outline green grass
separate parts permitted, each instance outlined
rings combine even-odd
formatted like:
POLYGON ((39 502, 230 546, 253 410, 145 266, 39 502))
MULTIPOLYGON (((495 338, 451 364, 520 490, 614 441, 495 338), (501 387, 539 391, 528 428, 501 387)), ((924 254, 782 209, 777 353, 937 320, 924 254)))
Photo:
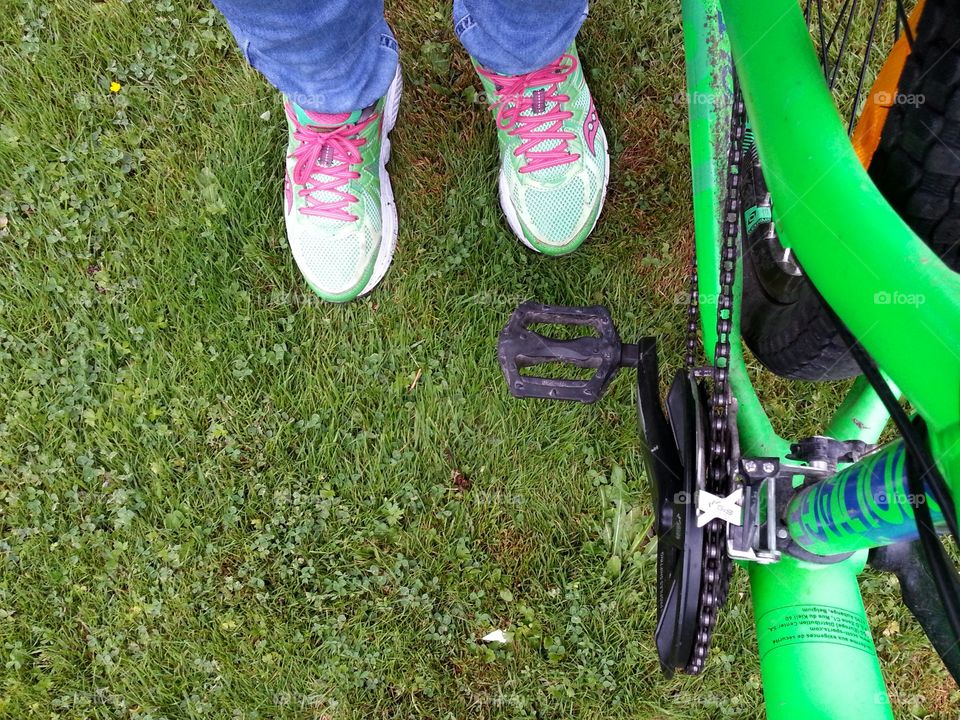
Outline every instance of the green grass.
MULTIPOLYGON (((0 716, 7 718, 672 718, 757 717, 763 704, 745 574, 737 573, 704 677, 663 679, 653 643, 655 570, 652 544, 641 542, 649 520, 629 379, 621 377, 597 408, 509 400, 494 358, 495 335, 520 300, 609 305, 626 336, 657 334, 670 373, 682 357, 683 289, 692 233, 690 210, 678 6, 665 0, 628 4, 595 2, 579 46, 614 154, 608 203, 595 234, 576 256, 558 261, 534 256, 511 237, 497 207, 495 140, 485 108, 470 101, 476 77, 452 35, 446 2, 399 2, 388 9, 401 45, 406 85, 391 167, 401 216, 399 249, 385 283, 367 299, 339 308, 312 297, 289 256, 281 215, 281 158, 285 137, 278 94, 242 62, 220 17, 203 2, 10 2, 0 17, 0 529, 0 716), (477 641, 494 626, 514 631, 514 644, 499 649, 477 641)), ((871 620, 899 716, 926 717, 948 712, 953 687, 887 578, 869 574, 864 581, 871 620)), ((762 383, 777 425, 796 434, 813 431, 839 393, 837 388, 789 385, 765 377, 762 383)))

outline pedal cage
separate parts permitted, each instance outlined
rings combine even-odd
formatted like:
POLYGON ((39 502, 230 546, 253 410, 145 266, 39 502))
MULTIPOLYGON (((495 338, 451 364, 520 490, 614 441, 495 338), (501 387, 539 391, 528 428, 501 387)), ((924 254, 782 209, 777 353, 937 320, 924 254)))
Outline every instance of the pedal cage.
POLYGON ((548 305, 527 301, 518 306, 501 332, 498 341, 498 360, 510 392, 514 397, 565 400, 593 403, 601 397, 610 381, 621 366, 636 367, 638 362, 638 345, 622 344, 608 309, 601 306, 581 307, 548 305), (521 370, 550 363, 558 363, 595 371, 590 379, 552 378, 521 374, 521 370), (530 329, 533 324, 590 327, 597 335, 564 340, 550 337, 530 329))

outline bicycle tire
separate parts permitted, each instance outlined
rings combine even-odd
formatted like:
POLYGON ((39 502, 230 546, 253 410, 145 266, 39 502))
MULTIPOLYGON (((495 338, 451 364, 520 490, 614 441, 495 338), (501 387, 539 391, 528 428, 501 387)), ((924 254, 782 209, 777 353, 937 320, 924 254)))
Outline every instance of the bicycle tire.
MULTIPOLYGON (((927 0, 920 17, 911 51, 901 75, 897 94, 915 102, 896 102, 890 110, 868 170, 879 190, 908 225, 954 270, 960 270, 960 42, 960 18, 948 0, 927 0)), ((778 243, 772 221, 767 218, 771 203, 755 148, 749 148, 742 185, 745 229, 743 247, 743 300, 741 304, 741 333, 748 347, 765 367, 782 378, 819 381, 847 378, 860 374, 844 333, 837 328, 830 311, 806 276, 789 274, 774 256, 778 243)))

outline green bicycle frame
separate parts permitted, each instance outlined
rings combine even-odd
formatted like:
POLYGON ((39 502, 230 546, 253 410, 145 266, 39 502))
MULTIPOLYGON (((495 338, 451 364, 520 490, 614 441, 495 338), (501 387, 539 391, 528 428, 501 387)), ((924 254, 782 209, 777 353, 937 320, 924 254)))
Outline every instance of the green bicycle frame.
MULTIPOLYGON (((705 350, 710 358, 715 347, 721 221, 726 181, 732 82, 731 68, 734 61, 769 190, 780 239, 793 252, 823 297, 927 422, 933 454, 954 498, 960 499, 960 277, 944 265, 885 202, 858 161, 825 84, 798 0, 682 0, 689 107, 696 245, 705 350)), ((824 501, 824 516, 798 515, 789 528, 792 539, 818 555, 857 551, 842 562, 813 563, 786 557, 772 565, 749 564, 765 698, 769 718, 892 718, 892 714, 856 579, 866 560, 864 548, 901 539, 895 528, 880 540, 865 537, 865 527, 849 523, 850 509, 824 501)), ((735 321, 728 372, 738 405, 737 421, 743 455, 786 457, 790 444, 775 433, 748 376, 735 321)), ((871 387, 861 377, 824 432, 831 437, 876 442, 889 418, 871 387)), ((837 476, 835 499, 860 471, 855 464, 837 476)), ((913 518, 908 502, 894 502, 901 530, 913 518)), ((892 467, 903 463, 894 446, 884 452, 892 467)), ((740 283, 733 315, 739 316, 740 283)))

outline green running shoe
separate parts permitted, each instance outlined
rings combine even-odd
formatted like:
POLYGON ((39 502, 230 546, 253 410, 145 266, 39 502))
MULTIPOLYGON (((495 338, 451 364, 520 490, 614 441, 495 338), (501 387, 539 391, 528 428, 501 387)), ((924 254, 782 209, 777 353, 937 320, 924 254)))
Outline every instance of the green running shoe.
POLYGON ((500 203, 511 229, 525 245, 542 253, 555 256, 567 254, 579 247, 595 226, 604 202, 609 174, 609 158, 606 138, 585 80, 574 42, 564 55, 546 66, 523 75, 503 76, 476 65, 496 120, 501 159, 499 182, 500 203))
POLYGON ((396 122, 402 86, 400 66, 386 95, 368 108, 350 113, 326 114, 309 111, 289 101, 285 103, 289 134, 285 179, 285 217, 288 239, 295 261, 311 289, 323 299, 334 302, 349 301, 372 290, 386 274, 393 256, 397 237, 397 215, 389 174, 385 168, 390 156, 389 133, 396 122))

